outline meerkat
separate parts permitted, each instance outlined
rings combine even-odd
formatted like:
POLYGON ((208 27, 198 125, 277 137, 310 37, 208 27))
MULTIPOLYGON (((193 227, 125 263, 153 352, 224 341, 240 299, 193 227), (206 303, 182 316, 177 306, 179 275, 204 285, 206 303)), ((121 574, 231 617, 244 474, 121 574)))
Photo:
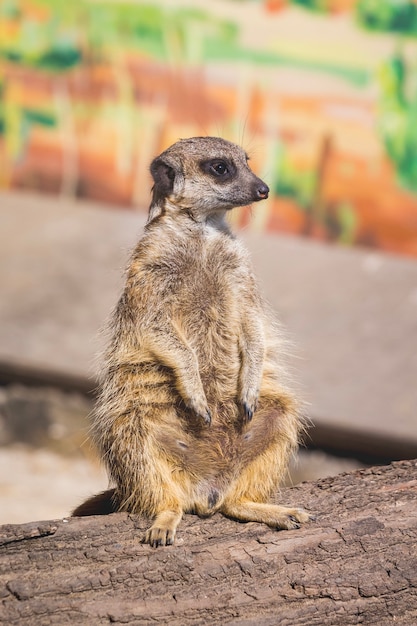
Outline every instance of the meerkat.
POLYGON ((72 513, 76 516, 124 511, 145 515, 153 521, 143 540, 154 547, 173 544, 179 522, 185 512, 205 517, 219 512, 235 520, 261 522, 277 529, 294 529, 311 518, 305 510, 270 504, 286 471, 290 454, 295 450, 302 423, 294 396, 286 389, 278 333, 258 289, 247 251, 232 233, 224 217, 229 210, 268 198, 269 187, 249 169, 247 154, 239 146, 217 137, 197 137, 178 141, 152 161, 150 169, 154 183, 149 215, 143 234, 132 255, 127 271, 126 284, 111 321, 111 337, 100 382, 100 390, 92 426, 93 437, 115 487, 89 499, 72 513))

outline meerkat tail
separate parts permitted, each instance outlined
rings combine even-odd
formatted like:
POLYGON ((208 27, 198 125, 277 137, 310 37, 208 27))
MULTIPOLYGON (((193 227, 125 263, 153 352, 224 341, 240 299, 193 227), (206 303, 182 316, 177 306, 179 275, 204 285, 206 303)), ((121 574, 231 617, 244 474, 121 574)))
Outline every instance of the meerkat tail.
POLYGON ((93 496, 88 499, 76 508, 71 515, 73 517, 79 517, 97 515, 107 515, 116 512, 118 509, 115 499, 115 489, 110 489, 93 496))

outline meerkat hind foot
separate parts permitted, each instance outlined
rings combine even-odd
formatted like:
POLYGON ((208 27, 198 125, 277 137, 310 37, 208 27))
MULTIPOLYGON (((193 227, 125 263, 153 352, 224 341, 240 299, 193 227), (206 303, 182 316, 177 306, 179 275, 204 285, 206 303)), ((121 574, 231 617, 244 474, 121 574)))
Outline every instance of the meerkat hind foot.
POLYGON ((172 511, 163 511, 157 515, 152 525, 146 533, 143 543, 147 543, 154 547, 171 545, 174 544, 177 527, 182 517, 183 514, 172 511))
POLYGON ((275 529, 283 529, 288 530, 300 528, 301 524, 314 519, 309 513, 300 508, 290 508, 273 504, 257 503, 248 501, 243 503, 237 504, 229 503, 220 511, 226 516, 240 521, 249 522, 258 522, 263 523, 275 529))

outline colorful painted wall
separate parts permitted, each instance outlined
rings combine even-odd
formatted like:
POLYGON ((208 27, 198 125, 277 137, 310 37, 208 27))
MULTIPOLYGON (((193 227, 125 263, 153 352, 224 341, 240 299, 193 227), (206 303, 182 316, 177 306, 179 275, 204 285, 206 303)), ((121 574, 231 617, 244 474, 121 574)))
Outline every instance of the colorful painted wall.
POLYGON ((216 134, 241 143, 250 154, 252 167, 266 179, 274 192, 268 202, 256 206, 249 221, 249 208, 234 213, 236 222, 256 229, 294 233, 347 244, 359 244, 417 256, 417 0, 172 0, 0 0, 0 188, 23 188, 146 208, 150 198, 149 160, 177 138, 200 134, 216 134))

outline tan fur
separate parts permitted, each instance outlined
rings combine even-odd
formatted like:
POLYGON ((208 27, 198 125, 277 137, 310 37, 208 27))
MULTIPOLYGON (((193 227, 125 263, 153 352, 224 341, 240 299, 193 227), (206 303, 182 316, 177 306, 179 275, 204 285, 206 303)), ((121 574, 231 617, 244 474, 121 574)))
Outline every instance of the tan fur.
MULTIPOLYGON (((231 233, 224 219, 226 210, 268 197, 268 188, 249 168, 244 150, 220 138, 206 137, 179 141, 155 159, 150 168, 155 182, 149 216, 144 234, 133 253, 127 273, 126 285, 112 319, 112 335, 101 380, 101 391, 93 423, 94 437, 116 488, 109 493, 115 509, 144 514, 154 519, 145 539, 152 546, 171 544, 184 511, 206 516, 218 511, 237 519, 263 522, 275 528, 295 528, 310 517, 300 509, 289 509, 269 503, 286 470, 289 456, 296 446, 300 424, 296 403, 286 388, 280 361, 279 337, 258 291, 247 253, 231 233)), ((74 515, 91 514, 91 500, 75 510, 74 515)))

